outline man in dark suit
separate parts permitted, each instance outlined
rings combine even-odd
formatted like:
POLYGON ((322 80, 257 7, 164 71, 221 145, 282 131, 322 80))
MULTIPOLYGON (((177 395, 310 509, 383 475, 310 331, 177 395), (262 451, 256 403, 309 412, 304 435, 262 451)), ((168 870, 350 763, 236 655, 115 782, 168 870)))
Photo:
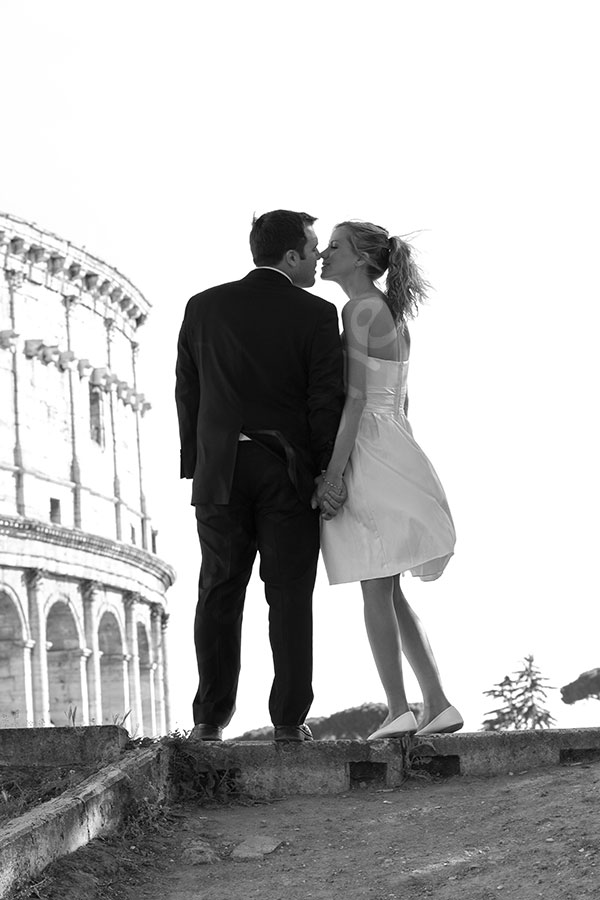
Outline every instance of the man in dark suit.
MULTIPOLYGON (((313 217, 284 209, 263 214, 253 224, 249 241, 256 268, 241 280, 214 287, 192 297, 187 305, 178 343, 176 395, 181 444, 181 477, 193 479, 192 495, 202 556, 195 624, 195 643, 200 683, 193 703, 194 739, 219 740, 234 712, 240 666, 241 630, 245 594, 257 552, 269 610, 269 633, 274 665, 274 679, 268 703, 276 740, 312 740, 308 727, 303 724, 312 701, 312 600, 319 550, 319 510, 311 507, 314 483, 329 461, 344 402, 342 351, 335 305, 302 290, 314 284, 318 251, 313 217)), ((335 514, 335 496, 331 507, 319 484, 319 498, 326 513, 335 514)))

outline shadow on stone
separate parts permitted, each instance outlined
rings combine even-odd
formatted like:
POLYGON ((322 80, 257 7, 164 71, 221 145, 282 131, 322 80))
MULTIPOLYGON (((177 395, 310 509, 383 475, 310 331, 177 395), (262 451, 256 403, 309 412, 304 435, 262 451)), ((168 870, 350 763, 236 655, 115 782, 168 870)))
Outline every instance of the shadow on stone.
POLYGON ((600 748, 590 748, 586 749, 560 749, 560 764, 590 763, 600 761, 600 748))
POLYGON ((348 762, 350 789, 381 787, 385 787, 387 779, 387 763, 383 763, 366 761, 348 762))
POLYGON ((437 755, 424 755, 414 758, 411 762, 411 769, 417 773, 425 773, 429 775, 443 778, 448 777, 456 776, 461 774, 460 759, 459 755, 449 755, 445 756, 437 755))

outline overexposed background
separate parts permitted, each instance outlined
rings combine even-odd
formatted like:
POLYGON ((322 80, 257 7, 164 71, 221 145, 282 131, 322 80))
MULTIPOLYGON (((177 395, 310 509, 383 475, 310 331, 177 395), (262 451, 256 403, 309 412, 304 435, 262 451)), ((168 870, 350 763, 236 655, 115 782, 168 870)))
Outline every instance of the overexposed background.
MULTIPOLYGON (((199 558, 189 483, 178 481, 179 447, 173 394, 176 339, 187 297, 213 284, 242 277, 252 266, 247 240, 253 214, 280 207, 304 210, 318 217, 316 226, 323 248, 334 224, 346 218, 367 218, 397 233, 420 232, 414 240, 425 274, 436 289, 413 327, 409 414, 415 435, 432 460, 446 489, 458 531, 456 554, 442 579, 430 585, 406 578, 405 590, 428 629, 449 694, 474 730, 491 704, 481 695, 531 653, 551 684, 560 686, 600 663, 600 609, 596 571, 600 501, 597 367, 600 318, 598 280, 600 150, 597 126, 598 55, 593 2, 440 0, 286 4, 275 2, 242 3, 34 0, 0 6, 0 51, 3 78, 0 150, 0 209, 33 221, 101 257, 127 275, 154 306, 141 334, 141 388, 152 402, 153 443, 145 448, 148 505, 159 533, 159 554, 177 568, 178 582, 170 592, 169 654, 173 727, 190 728, 196 677, 192 632, 199 558)), ((321 569, 315 593, 315 716, 383 698, 364 630, 359 585, 329 587, 321 569)), ((238 710, 225 737, 269 723, 267 700, 272 673, 267 633, 267 609, 257 575, 248 592, 238 710)), ((548 703, 560 727, 600 724, 600 703, 590 700, 567 708, 556 690, 548 703)), ((343 306, 340 288, 317 281, 313 291, 343 306)), ((407 674, 410 700, 420 699, 413 677, 407 674)))

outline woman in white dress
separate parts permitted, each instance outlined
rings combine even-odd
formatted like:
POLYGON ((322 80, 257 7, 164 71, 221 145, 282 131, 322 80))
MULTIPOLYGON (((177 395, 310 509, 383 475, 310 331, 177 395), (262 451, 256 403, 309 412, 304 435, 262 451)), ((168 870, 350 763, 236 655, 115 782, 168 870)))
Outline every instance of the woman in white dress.
POLYGON ((322 256, 322 279, 338 282, 349 298, 342 311, 346 365, 346 401, 330 462, 319 483, 314 500, 322 508, 322 552, 330 584, 361 581, 366 627, 374 658, 387 698, 389 715, 369 739, 458 731, 464 720, 445 695, 435 660, 424 629, 400 589, 400 575, 408 571, 424 580, 438 579, 453 553, 456 535, 444 491, 432 465, 414 439, 406 415, 408 404, 406 386, 410 340, 406 324, 425 296, 427 286, 412 258, 409 244, 372 223, 351 221, 337 225, 322 256), (407 703, 402 672, 402 651, 414 671, 423 694, 423 714, 419 727, 407 703), (374 284, 387 271, 385 293, 374 284))

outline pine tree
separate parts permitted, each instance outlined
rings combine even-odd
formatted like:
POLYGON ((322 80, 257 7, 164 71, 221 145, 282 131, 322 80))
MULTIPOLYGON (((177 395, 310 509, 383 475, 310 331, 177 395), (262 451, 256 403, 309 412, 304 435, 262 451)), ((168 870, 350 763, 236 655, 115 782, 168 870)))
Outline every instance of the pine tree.
POLYGON ((549 690, 553 690, 534 663, 533 654, 524 658, 522 668, 511 677, 507 675, 489 691, 485 691, 484 695, 503 702, 500 707, 486 713, 487 718, 483 721, 483 730, 491 731, 548 728, 552 726, 555 721, 543 704, 549 690))

